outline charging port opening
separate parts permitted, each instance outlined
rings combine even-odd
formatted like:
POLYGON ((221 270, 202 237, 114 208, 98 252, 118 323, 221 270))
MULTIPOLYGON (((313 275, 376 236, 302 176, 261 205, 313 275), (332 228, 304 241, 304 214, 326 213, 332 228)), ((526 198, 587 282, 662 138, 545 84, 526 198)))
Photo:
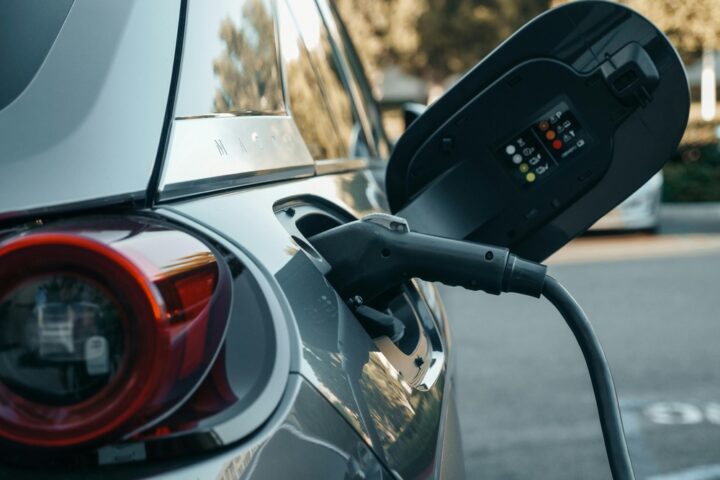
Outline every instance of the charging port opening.
MULTIPOLYGON (((404 380, 413 387, 424 390, 432 386, 442 366, 444 355, 434 317, 412 281, 388 291, 367 302, 360 300, 361 306, 371 309, 371 315, 360 315, 361 310, 357 309, 357 300, 345 299, 357 318, 374 342, 378 349, 401 374, 404 380), (386 331, 376 322, 393 318, 400 326, 393 329, 385 325, 386 331)), ((277 217, 289 233, 295 243, 321 271, 326 272, 331 268, 312 245, 311 238, 318 234, 356 219, 354 216, 321 200, 315 201, 311 198, 302 197, 277 203, 274 209, 277 217)))

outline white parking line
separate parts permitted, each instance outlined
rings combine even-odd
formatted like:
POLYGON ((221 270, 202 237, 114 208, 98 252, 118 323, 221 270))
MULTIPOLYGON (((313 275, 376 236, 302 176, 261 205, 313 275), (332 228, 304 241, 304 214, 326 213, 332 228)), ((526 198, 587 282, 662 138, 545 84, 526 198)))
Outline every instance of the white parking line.
POLYGON ((679 471, 669 473, 650 476, 645 480, 716 480, 720 479, 720 464, 713 464, 694 467, 679 471))
POLYGON ((691 425, 705 423, 720 425, 720 403, 716 402, 710 402, 697 405, 691 403, 674 401, 672 402, 656 402, 646 407, 643 412, 648 419, 653 423, 660 425, 691 425))

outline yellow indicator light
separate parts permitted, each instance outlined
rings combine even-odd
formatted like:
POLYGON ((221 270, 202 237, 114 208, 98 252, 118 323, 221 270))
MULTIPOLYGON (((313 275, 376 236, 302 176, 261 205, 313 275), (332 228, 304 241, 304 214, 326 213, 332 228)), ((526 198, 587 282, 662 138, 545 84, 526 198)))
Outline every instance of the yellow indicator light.
POLYGON ((519 165, 519 169, 521 173, 525 173, 528 172, 529 168, 528 164, 522 163, 523 164, 519 165))
POLYGON ((537 176, 533 173, 531 172, 526 175, 526 180, 531 183, 535 181, 536 177, 537 176))

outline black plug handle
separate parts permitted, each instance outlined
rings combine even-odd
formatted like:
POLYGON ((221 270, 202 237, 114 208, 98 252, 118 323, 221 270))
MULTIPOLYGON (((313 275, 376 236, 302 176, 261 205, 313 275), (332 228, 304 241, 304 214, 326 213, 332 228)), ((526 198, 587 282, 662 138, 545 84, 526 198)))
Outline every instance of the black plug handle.
POLYGON ((545 274, 545 266, 518 259, 504 248, 410 232, 405 228, 395 228, 370 221, 356 221, 332 229, 313 236, 310 241, 331 266, 328 278, 335 288, 344 296, 359 295, 366 299, 371 299, 407 280, 414 277, 494 294, 511 291, 540 296, 545 274))

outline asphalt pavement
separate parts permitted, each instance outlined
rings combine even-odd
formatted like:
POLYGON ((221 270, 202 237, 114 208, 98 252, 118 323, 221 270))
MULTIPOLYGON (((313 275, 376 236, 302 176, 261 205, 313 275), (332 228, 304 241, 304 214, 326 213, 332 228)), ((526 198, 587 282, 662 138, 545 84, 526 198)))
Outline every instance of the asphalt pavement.
MULTIPOLYGON (((660 236, 583 238, 566 247, 567 252, 552 261, 549 271, 569 289, 586 310, 606 351, 615 379, 637 478, 655 480, 720 480, 720 234, 720 207, 665 208, 660 236), (649 249, 654 253, 643 256, 635 253, 649 249), (628 249, 616 248, 624 243, 635 245, 628 249)), ((546 301, 511 295, 498 297, 442 287, 443 297, 453 326, 458 382, 458 398, 468 479, 610 479, 590 383, 580 351, 563 320, 546 301)))

